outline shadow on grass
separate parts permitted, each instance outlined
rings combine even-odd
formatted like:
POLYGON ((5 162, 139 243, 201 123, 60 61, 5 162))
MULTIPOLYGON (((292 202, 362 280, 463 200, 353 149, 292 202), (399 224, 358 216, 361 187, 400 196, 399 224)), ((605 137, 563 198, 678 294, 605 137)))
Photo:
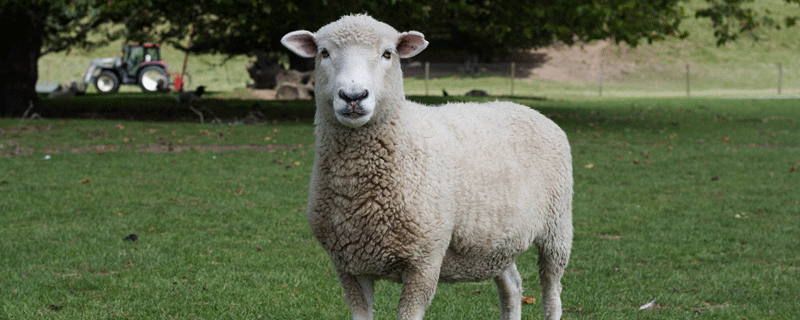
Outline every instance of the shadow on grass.
MULTIPOLYGON (((199 117, 189 109, 187 105, 177 104, 174 94, 117 93, 110 95, 90 94, 67 99, 49 99, 42 97, 42 103, 49 112, 41 115, 48 118, 82 118, 147 121, 182 122, 200 122, 199 117)), ((256 116, 261 121, 288 121, 306 123, 313 123, 315 109, 314 100, 300 100, 288 101, 204 98, 195 108, 203 112, 206 121, 211 121, 215 116, 224 121, 234 121, 256 116)), ((480 102, 498 100, 512 100, 522 103, 547 100, 539 97, 468 97, 458 96, 446 97, 424 96, 409 96, 409 100, 433 106, 453 102, 480 102)))
MULTIPOLYGON (((42 99, 42 104, 46 106, 50 113, 41 116, 60 118, 85 118, 154 121, 165 121, 200 122, 199 117, 184 104, 178 104, 175 99, 176 94, 160 94, 120 93, 111 95, 89 94, 68 99, 42 99)), ((313 122, 315 108, 312 100, 281 101, 271 101, 205 98, 193 107, 203 112, 206 121, 211 121, 216 117, 224 121, 233 121, 254 118, 260 121, 287 121, 309 123, 313 122)))

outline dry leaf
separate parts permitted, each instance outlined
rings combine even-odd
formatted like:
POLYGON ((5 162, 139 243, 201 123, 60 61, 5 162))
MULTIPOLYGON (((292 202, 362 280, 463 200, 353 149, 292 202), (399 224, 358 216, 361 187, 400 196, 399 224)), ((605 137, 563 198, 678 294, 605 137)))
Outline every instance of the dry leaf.
POLYGON ((523 298, 522 301, 525 304, 534 304, 536 301, 537 300, 533 297, 531 296, 527 296, 523 298))
POLYGON ((80 183, 87 184, 85 183, 90 183, 90 179, 87 178, 87 179, 80 180, 80 183))
POLYGON ((259 251, 263 251, 263 248, 260 246, 256 246, 256 249, 259 251))
POLYGON ((294 166, 299 166, 300 164, 300 162, 296 161, 295 163, 294 161, 294 166))
POLYGON ((583 167, 587 169, 592 169, 594 166, 594 164, 590 163, 587 164, 583 167))
POLYGON ((118 124, 117 123, 116 128, 120 130, 124 130, 125 128, 125 126, 121 124, 118 124))
POLYGON ((236 193, 241 194, 239 195, 243 194, 243 190, 239 188, 237 188, 236 191, 236 193))
POLYGON ((155 232, 155 230, 153 226, 151 226, 151 228, 147 231, 151 233, 155 232))

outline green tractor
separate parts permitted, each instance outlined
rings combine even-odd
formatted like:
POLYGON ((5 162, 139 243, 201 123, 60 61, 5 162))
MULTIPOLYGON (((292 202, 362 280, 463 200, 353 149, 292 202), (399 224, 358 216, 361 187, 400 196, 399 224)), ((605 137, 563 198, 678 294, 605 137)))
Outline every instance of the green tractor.
POLYGON ((170 86, 181 82, 179 76, 174 82, 170 82, 168 67, 160 58, 160 48, 158 44, 145 43, 143 44, 136 44, 122 45, 122 57, 96 59, 91 61, 83 80, 85 84, 93 83, 99 93, 116 93, 122 84, 129 85, 139 85, 144 92, 170 91, 170 86))

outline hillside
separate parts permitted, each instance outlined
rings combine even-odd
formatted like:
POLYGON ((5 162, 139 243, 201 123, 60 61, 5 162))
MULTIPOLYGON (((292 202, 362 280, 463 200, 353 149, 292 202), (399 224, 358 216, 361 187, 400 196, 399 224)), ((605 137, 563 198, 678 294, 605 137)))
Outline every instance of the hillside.
MULTIPOLYGON (((695 11, 706 1, 694 0, 685 5, 688 18, 684 19, 683 26, 690 34, 687 39, 669 39, 651 44, 643 44, 634 48, 623 44, 619 45, 611 41, 599 41, 571 47, 557 45, 531 52, 547 56, 547 62, 533 70, 530 80, 549 81, 578 85, 598 82, 602 63, 604 84, 608 89, 639 90, 685 91, 686 66, 689 65, 693 88, 706 91, 723 90, 736 90, 744 93, 773 92, 777 90, 778 63, 782 64, 783 80, 783 93, 791 92, 800 93, 800 62, 797 58, 800 51, 800 28, 794 27, 781 30, 761 30, 757 35, 759 39, 744 35, 736 42, 717 47, 710 20, 693 18, 695 11)), ((752 6, 758 10, 771 10, 776 20, 782 20, 786 15, 800 15, 800 6, 787 4, 782 0, 760 0, 752 6)))

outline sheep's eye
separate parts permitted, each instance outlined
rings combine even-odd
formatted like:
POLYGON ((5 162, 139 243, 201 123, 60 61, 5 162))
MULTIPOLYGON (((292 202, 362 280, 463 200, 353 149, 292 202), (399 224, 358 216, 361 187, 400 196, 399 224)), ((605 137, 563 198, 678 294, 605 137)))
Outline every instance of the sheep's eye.
POLYGON ((328 53, 327 49, 323 49, 321 53, 322 58, 328 58, 329 56, 329 51, 328 53))
POLYGON ((383 54, 383 58, 390 59, 391 59, 391 52, 390 50, 386 50, 383 54))

